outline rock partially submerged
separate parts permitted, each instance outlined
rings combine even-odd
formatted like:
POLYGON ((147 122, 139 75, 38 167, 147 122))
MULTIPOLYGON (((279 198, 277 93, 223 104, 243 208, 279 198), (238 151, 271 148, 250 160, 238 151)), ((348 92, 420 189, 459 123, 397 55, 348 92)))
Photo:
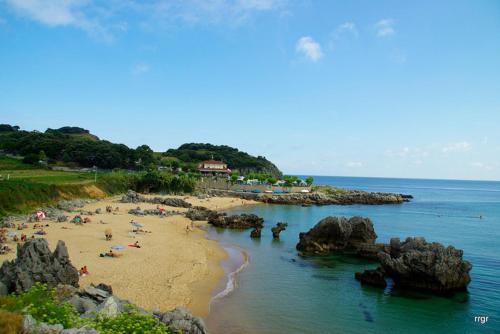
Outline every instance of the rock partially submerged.
POLYGON ((252 238, 261 238, 261 234, 262 228, 260 227, 256 227, 251 231, 250 236, 252 238))
POLYGON ((393 193, 371 192, 356 190, 341 189, 325 192, 315 191, 307 193, 298 192, 290 193, 265 193, 235 192, 226 190, 212 189, 208 193, 213 196, 228 196, 272 204, 308 205, 341 205, 364 204, 369 205, 392 204, 399 204, 410 201, 412 195, 405 195, 393 193))
POLYGON ((272 227, 271 229, 273 236, 274 239, 279 239, 279 236, 282 231, 286 230, 288 224, 283 222, 278 222, 275 227, 272 227))
POLYGON ((122 196, 121 201, 123 203, 137 203, 142 202, 146 203, 159 204, 167 206, 176 207, 189 208, 193 205, 180 198, 164 197, 154 197, 152 198, 144 196, 132 190, 128 190, 126 194, 122 196))
POLYGON ((377 287, 384 288, 388 285, 387 284, 383 270, 379 269, 372 269, 366 270, 363 272, 356 272, 355 274, 355 278, 361 282, 363 284, 365 284, 377 287))
POLYGON ((5 261, 0 269, 0 282, 4 284, 9 293, 14 292, 18 293, 28 289, 36 282, 46 283, 51 286, 55 286, 59 284, 65 284, 77 287, 79 278, 77 269, 71 263, 64 241, 58 241, 55 251, 51 253, 46 239, 32 239, 21 245, 17 245, 17 259, 10 261, 5 261))
POLYGON ((409 288, 428 291, 436 293, 445 293, 455 291, 465 290, 471 279, 469 273, 472 267, 470 262, 463 260, 463 251, 452 246, 444 247, 442 244, 434 242, 429 244, 424 238, 407 238, 404 242, 400 243, 398 238, 392 238, 391 243, 390 252, 379 252, 379 257, 381 268, 385 273, 385 275, 392 278, 396 287, 409 288))
POLYGON ((337 253, 356 254, 362 249, 366 249, 365 245, 375 245, 376 236, 371 219, 357 216, 349 219, 342 217, 327 217, 322 220, 306 233, 300 233, 299 237, 300 241, 295 247, 302 255, 325 255, 337 253))
POLYGON ((223 213, 209 219, 208 223, 216 227, 226 228, 241 229, 245 229, 258 227, 262 228, 264 219, 254 214, 247 214, 233 215, 229 216, 223 213))

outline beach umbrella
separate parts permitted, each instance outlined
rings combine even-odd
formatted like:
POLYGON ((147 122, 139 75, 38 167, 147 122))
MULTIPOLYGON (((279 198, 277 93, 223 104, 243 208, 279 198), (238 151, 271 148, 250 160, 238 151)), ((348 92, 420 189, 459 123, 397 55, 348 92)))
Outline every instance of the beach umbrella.
POLYGON ((137 228, 141 228, 145 226, 144 225, 134 221, 131 221, 130 224, 131 224, 135 227, 137 228))
POLYGON ((115 245, 111 246, 112 249, 119 250, 125 248, 123 245, 115 245))

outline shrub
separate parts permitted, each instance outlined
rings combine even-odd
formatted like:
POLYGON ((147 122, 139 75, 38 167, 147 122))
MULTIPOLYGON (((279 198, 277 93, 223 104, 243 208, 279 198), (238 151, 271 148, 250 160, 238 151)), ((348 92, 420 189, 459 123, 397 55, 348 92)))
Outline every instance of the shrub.
POLYGON ((4 310, 0 309, 0 332, 4 334, 16 334, 22 332, 22 319, 23 319, 22 315, 4 310))
POLYGON ((167 326, 162 323, 151 315, 140 314, 134 306, 129 306, 127 310, 123 313, 121 313, 113 317, 107 317, 99 316, 96 318, 91 326, 98 330, 102 334, 162 334, 171 333, 167 326))
POLYGON ((13 294, 0 298, 0 309, 5 311, 19 313, 28 313, 35 319, 50 324, 60 324, 65 328, 70 328, 78 325, 82 322, 72 305, 66 302, 60 302, 55 299, 55 290, 41 283, 37 283, 27 291, 17 295, 13 294))

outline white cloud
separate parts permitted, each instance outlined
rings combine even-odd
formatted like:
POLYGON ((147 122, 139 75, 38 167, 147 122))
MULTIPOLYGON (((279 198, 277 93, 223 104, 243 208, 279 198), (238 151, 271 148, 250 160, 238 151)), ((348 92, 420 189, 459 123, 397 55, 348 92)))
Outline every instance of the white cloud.
POLYGON ((315 62, 321 59, 323 56, 322 50, 320 44, 312 38, 308 36, 304 36, 299 39, 296 44, 296 52, 300 53, 312 61, 315 62))
POLYGON ((396 32, 394 28, 394 24, 395 24, 394 20, 390 19, 382 19, 375 24, 376 33, 378 37, 382 37, 382 38, 391 36, 395 34, 396 32))
POLYGON ((150 67, 148 64, 144 63, 137 63, 132 69, 132 74, 137 75, 145 74, 146 73, 150 71, 150 67))
POLYGON ((363 166, 363 163, 359 162, 349 162, 345 164, 347 165, 345 166, 353 168, 358 168, 363 166))
POLYGON ((345 22, 337 27, 334 34, 335 38, 339 38, 341 34, 345 33, 349 33, 355 36, 356 37, 358 36, 358 32, 355 23, 351 22, 345 22))
POLYGON ((245 21, 254 13, 285 9, 287 0, 153 0, 149 1, 135 0, 108 0, 104 1, 86 0, 0 0, 0 5, 3 1, 10 10, 18 15, 51 27, 73 27, 81 29, 92 35, 108 40, 112 40, 115 34, 127 31, 129 27, 129 22, 123 20, 124 16, 129 21, 136 21, 137 26, 150 27, 150 31, 154 31, 155 27, 167 26, 171 23, 210 23, 239 24, 245 21))
POLYGON ((470 164, 470 165, 474 167, 486 170, 492 170, 494 169, 492 165, 487 164, 480 162, 474 162, 470 164))
POLYGON ((450 144, 443 147, 442 150, 443 153, 454 152, 463 152, 468 151, 470 150, 472 146, 469 142, 463 141, 464 142, 459 142, 450 144))

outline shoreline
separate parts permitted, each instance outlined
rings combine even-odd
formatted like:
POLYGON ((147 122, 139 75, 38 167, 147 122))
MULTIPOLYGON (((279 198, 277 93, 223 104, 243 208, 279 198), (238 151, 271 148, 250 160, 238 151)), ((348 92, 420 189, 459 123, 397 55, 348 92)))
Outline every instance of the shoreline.
MULTIPOLYGON (((87 265, 90 275, 80 278, 80 285, 104 283, 111 285, 116 294, 148 310, 158 309, 165 311, 181 306, 188 308, 194 315, 202 317, 208 316, 212 300, 225 276, 223 262, 229 259, 228 251, 217 241, 208 238, 209 231, 205 227, 208 223, 200 221, 193 222, 193 232, 186 233, 186 226, 191 225, 191 220, 182 215, 187 209, 161 205, 168 211, 177 211, 181 214, 161 218, 157 216, 137 216, 128 214, 128 210, 139 206, 143 209, 155 209, 157 204, 147 203, 121 203, 118 196, 98 200, 88 204, 74 212, 65 212, 70 221, 79 211, 94 211, 99 208, 103 213, 83 216, 91 218, 91 223, 80 226, 67 222, 59 223, 47 220, 42 221, 48 234, 44 236, 53 250, 58 240, 63 240, 67 246, 72 264, 78 269, 87 265), (99 253, 109 252, 110 246, 118 244, 126 248, 115 251, 124 255, 118 258, 99 257, 99 253), (143 229, 152 232, 133 236, 131 234, 132 226, 128 223, 132 220, 137 221, 144 225, 143 229), (113 232, 113 241, 106 241, 103 231, 110 227, 113 232), (105 213, 104 209, 108 205, 119 208, 119 212, 105 213), (127 247, 139 240, 140 248, 127 247), (99 224, 100 219, 107 224, 99 224)), ((261 203, 227 197, 215 197, 204 199, 191 196, 164 196, 171 198, 181 198, 195 206, 204 206, 213 210, 220 210, 261 203)), ((16 243, 9 238, 8 245, 13 251, 0 257, 1 262, 15 258, 16 243)), ((34 223, 28 223, 28 229, 18 231, 14 227, 7 230, 18 234, 25 233, 31 238, 34 223)))

